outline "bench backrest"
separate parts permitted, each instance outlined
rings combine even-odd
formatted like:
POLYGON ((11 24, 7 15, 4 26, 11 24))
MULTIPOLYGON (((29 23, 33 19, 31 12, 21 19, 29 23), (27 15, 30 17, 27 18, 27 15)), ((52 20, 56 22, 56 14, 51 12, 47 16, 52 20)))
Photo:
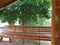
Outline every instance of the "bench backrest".
POLYGON ((14 32, 18 32, 31 33, 50 33, 51 31, 51 27, 46 26, 48 27, 44 26, 7 26, 8 31, 9 30, 12 30, 14 32))

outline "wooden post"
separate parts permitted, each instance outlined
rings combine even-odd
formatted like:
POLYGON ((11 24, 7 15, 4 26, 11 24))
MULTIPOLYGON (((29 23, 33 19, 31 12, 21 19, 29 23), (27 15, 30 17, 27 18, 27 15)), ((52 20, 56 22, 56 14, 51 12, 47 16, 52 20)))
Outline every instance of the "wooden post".
POLYGON ((52 13, 53 11, 52 18, 52 45, 60 45, 60 0, 53 0, 53 6, 52 13))
POLYGON ((52 31, 51 35, 52 33, 51 44, 51 45, 55 45, 55 12, 56 14, 55 7, 55 0, 52 0, 52 28, 51 33, 52 31))

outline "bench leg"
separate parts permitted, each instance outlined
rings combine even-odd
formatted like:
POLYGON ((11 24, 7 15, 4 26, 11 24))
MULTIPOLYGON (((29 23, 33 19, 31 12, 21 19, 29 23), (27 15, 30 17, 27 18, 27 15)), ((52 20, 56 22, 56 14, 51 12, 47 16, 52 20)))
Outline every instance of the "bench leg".
POLYGON ((39 45, 40 45, 40 35, 39 37, 39 45))
POLYGON ((40 39, 39 41, 39 45, 40 45, 40 39))
POLYGON ((9 42, 12 42, 12 38, 9 38, 9 42))
POLYGON ((0 42, 2 41, 3 37, 1 37, 0 42))
POLYGON ((23 40, 23 45, 25 41, 26 40, 23 40))

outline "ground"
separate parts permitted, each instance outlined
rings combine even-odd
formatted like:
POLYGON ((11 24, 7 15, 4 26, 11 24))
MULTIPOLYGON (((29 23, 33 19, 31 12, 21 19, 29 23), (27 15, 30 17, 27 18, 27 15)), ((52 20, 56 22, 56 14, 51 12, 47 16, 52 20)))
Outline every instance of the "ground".
MULTIPOLYGON (((39 45, 38 42, 39 41, 34 40, 36 41, 30 40, 25 41, 25 43, 23 44, 21 40, 17 39, 13 39, 15 40, 12 42, 8 42, 9 39, 8 38, 4 38, 2 42, 0 42, 0 45, 35 45, 39 45)), ((51 45, 51 42, 49 41, 40 41, 40 45, 45 45, 51 45)))

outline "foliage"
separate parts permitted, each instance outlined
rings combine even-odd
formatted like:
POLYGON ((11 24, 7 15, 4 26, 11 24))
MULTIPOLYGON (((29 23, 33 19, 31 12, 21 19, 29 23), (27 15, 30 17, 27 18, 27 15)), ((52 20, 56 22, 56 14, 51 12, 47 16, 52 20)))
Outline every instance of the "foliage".
POLYGON ((15 23, 17 16, 16 12, 13 10, 6 8, 5 8, 2 10, 1 19, 2 22, 7 22, 11 25, 13 25, 15 23))
POLYGON ((20 24, 22 21, 22 25, 25 25, 29 23, 30 22, 37 22, 37 17, 38 19, 37 14, 41 20, 41 18, 44 18, 49 19, 50 17, 48 8, 49 10, 50 6, 50 1, 48 0, 19 0, 21 1, 18 0, 18 1, 4 8, 4 9, 0 11, 0 15, 2 15, 0 17, 3 19, 0 19, 4 22, 8 22, 10 24, 14 24, 15 21, 18 20, 20 24))

